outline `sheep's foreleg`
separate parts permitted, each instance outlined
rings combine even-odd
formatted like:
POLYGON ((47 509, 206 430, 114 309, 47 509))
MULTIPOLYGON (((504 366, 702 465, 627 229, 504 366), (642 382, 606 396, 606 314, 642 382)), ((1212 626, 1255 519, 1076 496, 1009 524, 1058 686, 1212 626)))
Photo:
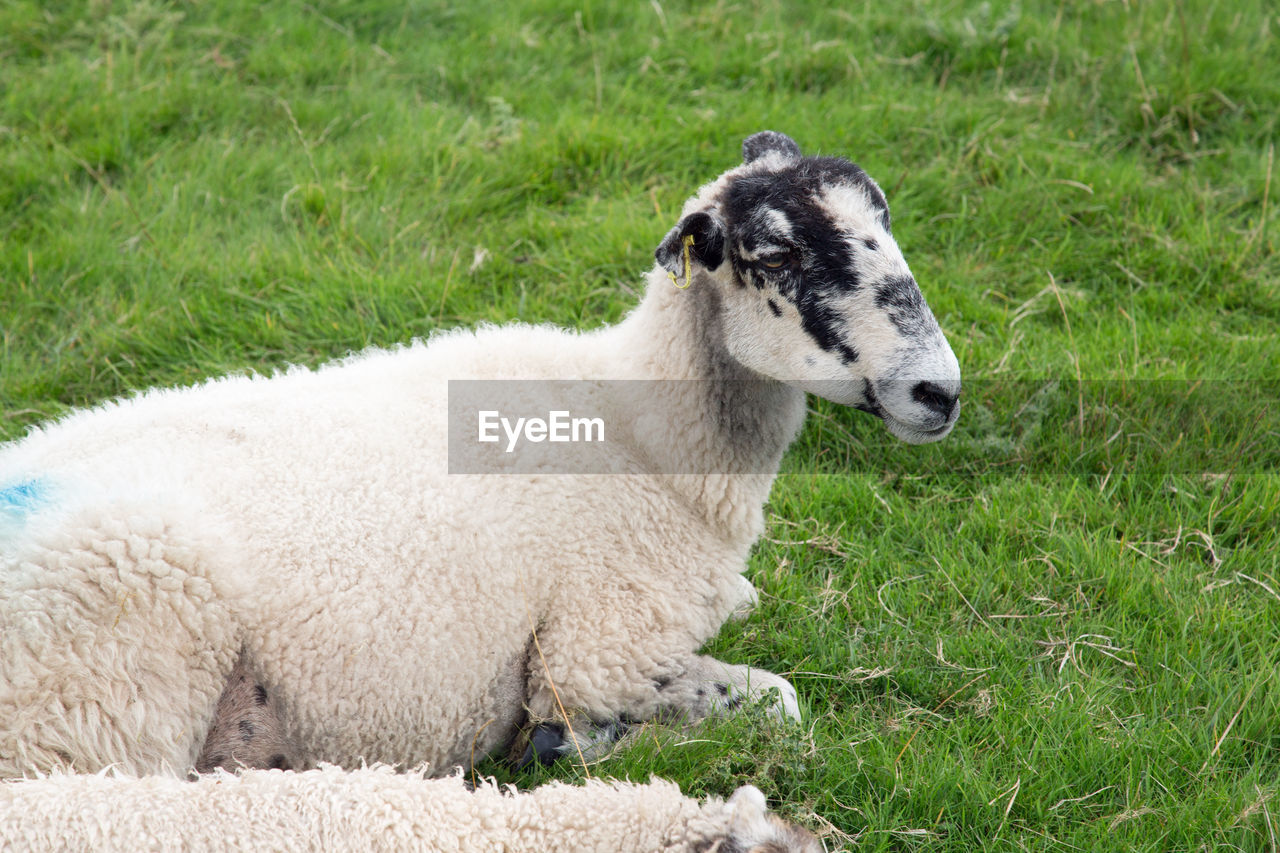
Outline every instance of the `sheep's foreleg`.
POLYGON ((745 703, 769 701, 771 710, 778 719, 801 720, 796 690, 786 679, 762 669, 723 662, 708 656, 699 655, 691 658, 680 674, 658 681, 659 703, 669 712, 695 720, 710 716, 720 716, 733 711, 745 703))
MULTIPOLYGON (((590 716, 574 708, 571 697, 567 700, 570 718, 568 726, 554 711, 533 724, 514 743, 510 758, 521 768, 537 761, 545 765, 566 757, 571 761, 592 761, 605 756, 635 723, 648 719, 691 722, 732 713, 745 704, 764 702, 778 721, 801 720, 797 692, 787 680, 766 670, 722 662, 709 656, 691 655, 648 680, 641 691, 633 683, 627 693, 644 693, 642 700, 617 709, 610 715, 590 716)), ((531 707, 539 698, 535 692, 530 701, 531 707)))

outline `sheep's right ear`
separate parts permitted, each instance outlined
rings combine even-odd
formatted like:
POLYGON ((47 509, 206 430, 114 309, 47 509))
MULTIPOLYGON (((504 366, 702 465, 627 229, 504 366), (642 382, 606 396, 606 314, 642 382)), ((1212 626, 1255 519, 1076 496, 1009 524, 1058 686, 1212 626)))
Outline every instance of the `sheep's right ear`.
POLYGON ((724 260, 725 229, 722 221, 713 214, 700 211, 685 217, 669 232, 655 251, 655 256, 659 264, 671 274, 679 276, 684 275, 684 256, 686 237, 693 237, 689 249, 691 260, 695 260, 708 270, 715 270, 724 260))

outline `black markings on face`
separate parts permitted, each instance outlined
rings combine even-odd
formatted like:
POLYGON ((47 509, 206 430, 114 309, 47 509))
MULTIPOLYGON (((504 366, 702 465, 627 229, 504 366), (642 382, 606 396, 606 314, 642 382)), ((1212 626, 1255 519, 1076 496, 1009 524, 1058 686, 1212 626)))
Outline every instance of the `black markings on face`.
POLYGON ((256 732, 254 725, 247 719, 243 719, 239 721, 238 726, 241 738, 246 743, 251 742, 256 732))
POLYGON ((771 298, 766 301, 774 317, 782 317, 782 311, 775 301, 771 298))
POLYGON ((824 302, 815 302, 811 306, 801 308, 804 329, 818 344, 823 349, 838 355, 842 363, 846 365, 856 362, 859 357, 857 351, 844 342, 841 331, 845 324, 840 314, 824 302))
POLYGON ((271 757, 268 764, 268 769, 288 770, 291 769, 287 757, 282 754, 276 754, 271 757))
POLYGON ((875 306, 886 311, 892 324, 905 337, 922 336, 928 333, 927 314, 924 301, 916 283, 909 276, 891 276, 875 285, 875 306))
MULTIPOLYGON (((738 279, 763 290, 772 289, 798 309, 803 328, 821 348, 837 355, 845 365, 857 361, 858 352, 846 343, 846 320, 833 303, 836 297, 857 291, 862 285, 856 270, 853 238, 842 231, 820 202, 824 188, 839 185, 860 188, 887 231, 889 224, 888 205, 875 183, 857 166, 840 158, 805 158, 778 171, 747 175, 732 182, 726 189, 721 207, 732 238, 725 241, 738 279)), ((874 240, 862 240, 863 247, 878 248, 874 240)))
POLYGON ((256 705, 261 706, 265 706, 268 702, 268 696, 266 688, 262 685, 255 685, 253 692, 253 700, 256 705))
POLYGON ((873 252, 878 251, 878 243, 873 239, 868 238, 863 240, 863 244, 866 249, 873 252))

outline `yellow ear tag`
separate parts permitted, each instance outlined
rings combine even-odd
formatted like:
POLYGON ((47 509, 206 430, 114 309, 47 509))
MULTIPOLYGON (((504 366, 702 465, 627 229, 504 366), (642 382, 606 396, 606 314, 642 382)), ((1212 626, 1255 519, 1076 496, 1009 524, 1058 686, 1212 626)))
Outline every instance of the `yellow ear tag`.
POLYGON ((673 285, 680 289, 687 289, 691 284, 691 265, 690 248, 695 242, 693 234, 688 234, 683 237, 684 285, 679 284, 676 275, 669 271, 667 273, 671 280, 673 285))

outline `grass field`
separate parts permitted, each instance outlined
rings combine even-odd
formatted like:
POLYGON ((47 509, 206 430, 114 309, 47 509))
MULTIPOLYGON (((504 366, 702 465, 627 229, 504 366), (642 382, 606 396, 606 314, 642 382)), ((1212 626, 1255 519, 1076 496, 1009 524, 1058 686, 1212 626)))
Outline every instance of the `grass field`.
MULTIPOLYGON (((763 596, 759 613, 714 640, 711 653, 790 676, 808 713, 803 727, 778 729, 749 717, 686 732, 648 728, 631 749, 588 770, 594 775, 668 776, 698 795, 754 782, 780 811, 824 835, 830 850, 1276 850, 1280 829, 1280 287, 1274 145, 1280 108, 1280 11, 1268 0, 932 2, 536 2, 57 2, 6 0, 0 14, 0 438, 17 438, 29 424, 136 388, 331 357, 482 320, 523 319, 589 327, 616 320, 632 305, 655 246, 692 190, 737 161, 742 137, 766 127, 791 133, 808 152, 850 155, 882 183, 894 212, 895 234, 966 372, 964 414, 947 442, 922 448, 896 444, 873 418, 819 402, 770 499, 770 527, 748 570, 763 596)), ((482 769, 522 785, 584 774, 570 765, 523 775, 491 762, 482 769)))

